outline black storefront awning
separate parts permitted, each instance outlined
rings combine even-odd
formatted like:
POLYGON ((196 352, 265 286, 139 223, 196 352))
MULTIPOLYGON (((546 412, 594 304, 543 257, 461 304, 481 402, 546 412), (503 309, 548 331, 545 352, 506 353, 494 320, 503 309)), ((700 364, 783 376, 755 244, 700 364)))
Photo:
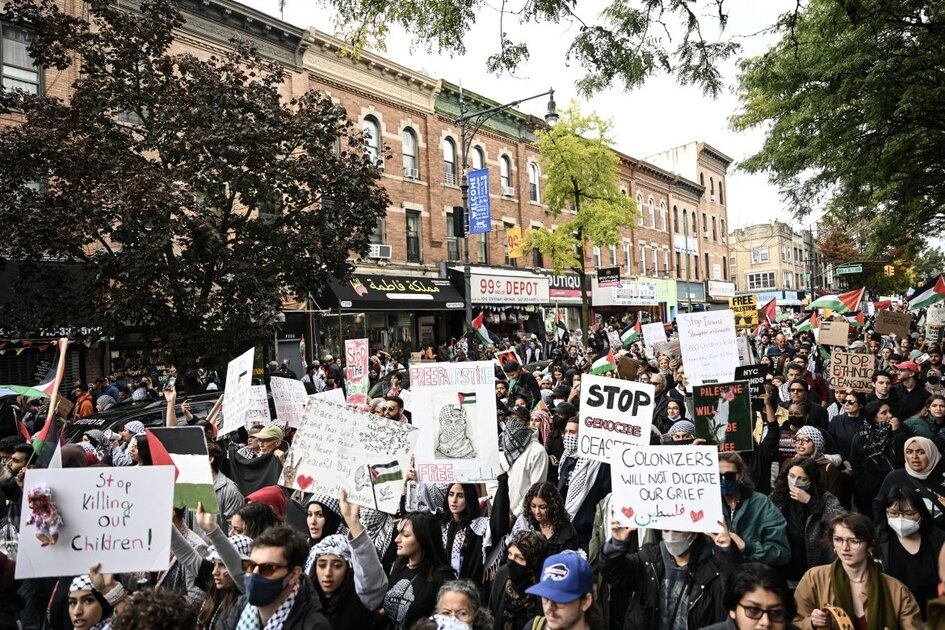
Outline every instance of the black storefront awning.
POLYGON ((417 277, 371 274, 354 274, 350 280, 340 282, 333 280, 329 282, 329 291, 314 301, 317 309, 336 309, 366 311, 415 311, 464 310, 465 304, 462 297, 448 280, 417 277))

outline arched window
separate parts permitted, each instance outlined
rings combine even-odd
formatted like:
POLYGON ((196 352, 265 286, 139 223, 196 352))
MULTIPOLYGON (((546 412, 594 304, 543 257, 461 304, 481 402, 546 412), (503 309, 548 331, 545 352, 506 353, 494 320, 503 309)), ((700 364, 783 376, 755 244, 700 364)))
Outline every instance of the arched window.
POLYGON ((472 169, 476 170, 484 168, 485 160, 484 153, 482 147, 477 146, 472 149, 471 158, 472 169))
POLYGON ((642 195, 638 194, 636 197, 636 206, 639 213, 638 225, 643 227, 644 223, 644 214, 643 216, 644 208, 642 195))
POLYGON ((404 178, 419 179, 419 165, 417 152, 418 148, 417 137, 414 131, 409 127, 405 127, 402 133, 402 148, 403 160, 404 178))
POLYGON ((725 225, 725 221, 724 219, 720 219, 720 229, 722 240, 722 242, 726 242, 727 238, 726 230, 725 225))
POLYGON ((714 198, 715 191, 714 178, 710 176, 710 193, 714 198))
POLYGON ((694 210, 691 214, 690 234, 695 235, 697 234, 697 229, 696 214, 694 210))
POLYGON ((511 173, 512 167, 510 158, 506 155, 502 155, 500 159, 500 179, 503 195, 514 196, 514 191, 512 187, 511 173))
POLYGON ((678 212, 678 208, 675 204, 673 207, 673 228, 675 234, 679 232, 678 212))
POLYGON ((540 179, 538 167, 534 162, 530 162, 528 167, 529 185, 529 197, 530 201, 538 203, 540 200, 540 190, 539 185, 540 179))
POLYGON ((443 152, 443 162, 444 180, 446 184, 453 185, 457 184, 456 159, 456 143, 448 137, 443 140, 442 148, 443 152))
POLYGON ((648 201, 648 210, 650 227, 655 228, 656 226, 655 203, 652 197, 648 201))
POLYGON ((667 225, 666 206, 665 202, 660 201, 660 223, 662 231, 667 231, 667 225))
POLYGON ((367 116, 362 122, 362 127, 365 135, 367 146, 367 153, 375 160, 380 160, 380 127, 378 122, 373 116, 367 116))

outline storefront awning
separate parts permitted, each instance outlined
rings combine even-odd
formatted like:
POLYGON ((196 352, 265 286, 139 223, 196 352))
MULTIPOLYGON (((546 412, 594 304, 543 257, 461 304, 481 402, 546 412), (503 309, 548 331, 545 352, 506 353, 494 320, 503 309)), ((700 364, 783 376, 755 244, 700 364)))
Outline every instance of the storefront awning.
POLYGON ((446 279, 373 274, 354 274, 349 281, 329 281, 329 291, 313 301, 317 309, 372 311, 417 311, 462 310, 466 307, 461 296, 446 279))

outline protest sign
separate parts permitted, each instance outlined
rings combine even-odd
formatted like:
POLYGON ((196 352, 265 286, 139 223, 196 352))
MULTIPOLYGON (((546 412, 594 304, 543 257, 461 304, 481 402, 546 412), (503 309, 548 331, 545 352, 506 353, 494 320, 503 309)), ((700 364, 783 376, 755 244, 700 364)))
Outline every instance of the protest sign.
POLYGON ((769 366, 762 364, 756 364, 752 365, 742 365, 735 369, 734 381, 747 381, 749 386, 749 392, 752 402, 752 409, 755 411, 763 411, 763 401, 758 398, 762 393, 767 374, 769 371, 769 366))
POLYGON ((174 466, 139 466, 132 467, 53 469, 28 469, 25 474, 22 504, 22 522, 16 566, 15 579, 86 574, 90 566, 100 562, 102 573, 126 573, 136 571, 162 571, 169 567, 171 526, 169 522, 174 496, 174 466), (62 522, 57 543, 43 547, 36 537, 37 527, 29 522, 31 514, 28 498, 30 490, 42 484, 48 486, 62 522))
POLYGON ((819 329, 818 344, 846 347, 848 343, 849 323, 844 321, 826 320, 820 322, 819 329))
POLYGON ((942 343, 942 332, 945 327, 945 304, 939 303, 939 304, 929 307, 926 312, 925 326, 926 334, 926 340, 930 343, 942 343))
POLYGON ((420 431, 415 457, 415 467, 418 483, 480 482, 495 479, 498 465, 498 443, 496 417, 495 375, 493 362, 434 363, 411 366, 409 379, 412 393, 412 422, 420 431))
POLYGON ((344 404, 346 401, 343 390, 340 387, 313 394, 308 399, 316 399, 334 402, 340 404, 344 404))
POLYGON ((203 504, 204 509, 212 514, 219 512, 205 434, 203 428, 198 426, 185 426, 148 429, 146 431, 153 466, 173 466, 175 470, 174 507, 186 507, 196 510, 198 502, 203 504))
POLYGON ((648 384, 586 374, 581 380, 578 455, 610 464, 613 453, 625 445, 649 445, 655 402, 655 388, 648 384))
POLYGON ((306 492, 319 492, 335 498, 341 488, 345 488, 351 502, 393 514, 397 510, 419 431, 416 427, 398 422, 386 420, 343 404, 326 401, 313 395, 306 406, 302 421, 286 457, 280 485, 306 492))
POLYGON ((252 348, 228 363, 225 385, 225 392, 226 396, 223 413, 223 425, 219 432, 221 435, 229 433, 245 426, 246 417, 251 403, 254 349, 252 348))
POLYGON ((678 314, 677 319, 681 348, 689 384, 689 392, 694 385, 730 382, 739 363, 739 359, 733 314, 731 310, 678 314))
MULTIPOLYGON (((245 424, 247 429, 253 426, 262 425, 267 425, 272 422, 268 399, 267 391, 265 385, 252 385, 251 391, 250 403, 245 418, 245 424)), ((280 377, 274 377, 270 381, 287 380, 280 377)))
POLYGON ((346 390, 348 395, 347 402, 357 404, 367 402, 367 393, 370 387, 368 371, 368 358, 369 352, 367 339, 345 340, 345 359, 346 365, 345 370, 346 390))
POLYGON ((681 356, 681 347, 679 339, 677 338, 664 342, 666 343, 659 343, 653 346, 654 351, 659 354, 668 356, 672 359, 677 358, 681 356))
POLYGON ((737 381, 732 383, 695 386, 693 390, 693 401, 695 414, 696 438, 705 439, 707 444, 715 444, 720 451, 746 451, 753 450, 754 446, 752 435, 752 415, 750 387, 748 381, 737 381))
POLYGON ((269 382, 277 418, 284 426, 298 428, 308 399, 308 395, 302 382, 294 379, 274 378, 269 382))
POLYGON ((497 361, 504 370, 506 364, 514 361, 522 366, 522 362, 514 349, 504 351, 497 352, 495 356, 497 361))
POLYGON ((643 337, 644 347, 656 349, 657 345, 663 344, 667 341, 665 329, 662 322, 655 322, 653 323, 643 324, 641 327, 643 337))
POLYGON ((838 390, 846 390, 850 389, 861 392, 872 392, 872 378, 876 360, 872 354, 856 353, 837 349, 833 351, 829 365, 830 383, 831 389, 838 390))
POLYGON ((404 409, 409 412, 413 413, 412 402, 412 392, 408 389, 402 389, 399 394, 399 398, 400 397, 404 404, 404 409))
POLYGON ((729 304, 733 313, 735 325, 737 330, 757 328, 759 320, 757 301, 757 295, 744 295, 729 298, 729 304))
POLYGON ((622 524, 645 528, 680 531, 707 532, 719 532, 721 528, 718 523, 723 520, 717 448, 713 446, 641 446, 625 445, 615 451, 611 464, 611 472, 613 493, 611 503, 615 518, 622 524))
POLYGON ((736 340, 738 352, 739 367, 752 364, 755 359, 751 339, 743 334, 739 334, 736 340))
POLYGON ((618 332, 613 330, 608 330, 607 333, 609 344, 611 349, 614 350, 620 349, 623 345, 618 332))
POLYGON ((902 313, 886 310, 882 310, 876 313, 875 324, 875 330, 880 333, 894 334, 900 337, 908 337, 911 331, 912 317, 911 313, 902 313))

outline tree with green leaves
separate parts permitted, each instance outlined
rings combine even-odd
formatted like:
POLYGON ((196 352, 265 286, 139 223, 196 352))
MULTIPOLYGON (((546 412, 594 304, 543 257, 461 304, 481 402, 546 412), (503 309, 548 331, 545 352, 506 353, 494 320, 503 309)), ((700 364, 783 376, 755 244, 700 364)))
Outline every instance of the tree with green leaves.
POLYGON ((802 10, 779 23, 781 40, 762 56, 743 62, 740 82, 741 111, 733 118, 734 129, 765 128, 767 138, 762 148, 740 165, 745 171, 768 173, 798 217, 820 206, 841 224, 864 226, 863 254, 869 258, 887 257, 891 247, 913 255, 924 249, 926 235, 940 234, 945 224, 945 82, 941 79, 945 60, 945 4, 923 0, 860 0, 853 2, 812 0, 799 4, 802 10))
POLYGON ((313 91, 286 99, 282 68, 257 56, 251 48, 238 42, 230 52, 205 59, 169 52, 174 30, 184 20, 172 0, 144 0, 135 11, 104 0, 88 2, 86 18, 63 14, 54 0, 9 0, 3 19, 32 29, 31 55, 40 66, 62 70, 76 63, 79 71, 68 100, 7 90, 0 91, 0 112, 20 119, 23 123, 0 131, 0 222, 4 227, 4 259, 19 264, 19 278, 2 311, 3 321, 18 330, 34 330, 78 321, 112 334, 128 326, 143 331, 144 339, 169 351, 169 360, 186 363, 198 355, 223 360, 257 341, 271 339, 285 299, 321 293, 329 279, 351 273, 349 257, 367 253, 370 235, 389 204, 376 163, 366 154, 363 133, 327 95, 313 91), (65 275, 63 266, 80 272, 65 275))
POLYGON ((545 227, 526 231, 519 248, 524 251, 536 248, 551 260, 557 274, 566 268, 578 273, 582 294, 581 321, 582 336, 586 339, 590 318, 585 249, 588 243, 597 247, 608 247, 621 241, 621 228, 633 228, 639 212, 632 200, 619 189, 618 174, 619 158, 612 148, 611 123, 595 114, 583 115, 577 102, 572 101, 555 126, 538 132, 536 145, 540 152, 540 162, 545 179, 544 197, 553 218, 569 217, 557 225, 554 230, 545 227))
MULTIPOLYGON (((504 26, 507 20, 523 24, 568 24, 577 33, 568 47, 567 58, 580 64, 588 73, 578 83, 578 90, 586 96, 616 84, 625 89, 639 87, 649 77, 659 73, 673 74, 681 84, 698 86, 707 94, 718 95, 724 87, 718 64, 738 51, 739 45, 733 41, 715 40, 714 31, 725 29, 728 19, 723 0, 613 0, 601 10, 579 11, 577 3, 569 0, 532 0, 504 1, 498 7, 484 0, 316 0, 333 11, 339 36, 348 42, 354 54, 367 46, 384 51, 384 42, 392 26, 400 27, 413 36, 415 44, 443 54, 465 55, 465 38, 479 15, 498 10, 500 17, 494 52, 488 59, 488 69, 493 73, 513 72, 529 60, 530 52, 527 43, 514 41, 504 26)), ((289 0, 280 0, 283 8, 289 0)))

